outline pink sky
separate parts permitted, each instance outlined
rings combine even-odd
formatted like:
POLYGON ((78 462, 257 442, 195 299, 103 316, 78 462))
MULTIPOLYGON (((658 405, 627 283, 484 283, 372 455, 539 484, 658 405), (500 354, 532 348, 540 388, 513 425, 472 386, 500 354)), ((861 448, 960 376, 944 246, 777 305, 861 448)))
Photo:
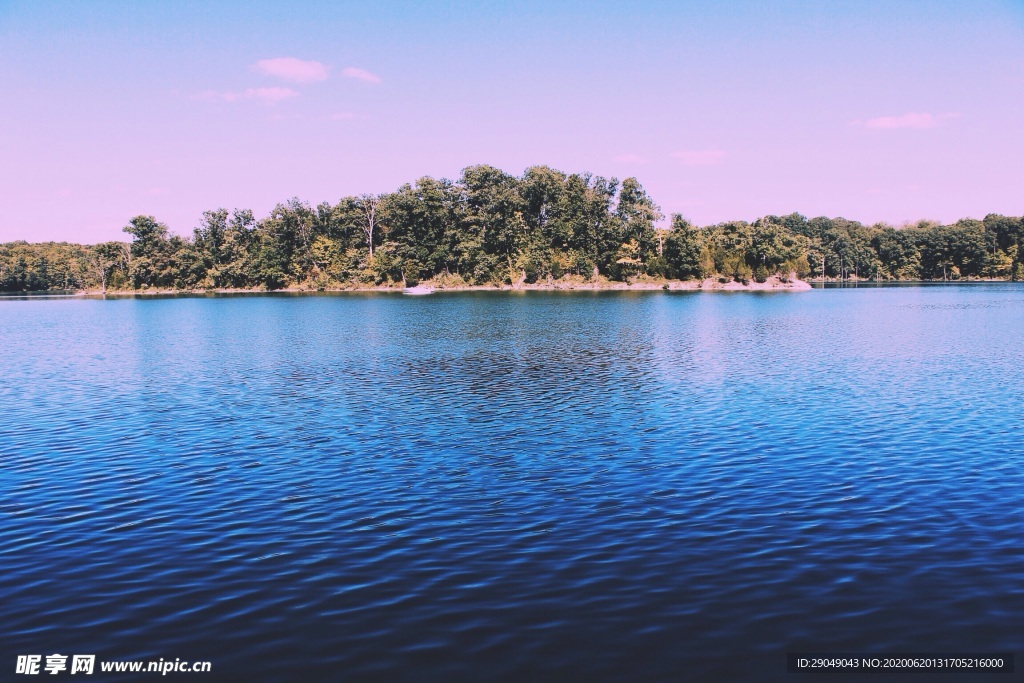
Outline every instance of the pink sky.
POLYGON ((121 228, 133 214, 151 214, 187 235, 205 209, 247 207, 264 216, 274 204, 295 195, 314 203, 363 192, 385 192, 423 175, 456 177, 467 164, 490 163, 516 174, 535 164, 618 177, 637 176, 666 213, 680 212, 699 224, 795 211, 893 223, 929 218, 950 221, 989 212, 1024 215, 1024 10, 1018 2, 835 2, 827 7, 793 0, 776 3, 571 3, 521 2, 505 6, 387 3, 350 3, 107 5, 15 2, 0 15, 0 186, 0 239, 94 241, 122 238, 121 228))

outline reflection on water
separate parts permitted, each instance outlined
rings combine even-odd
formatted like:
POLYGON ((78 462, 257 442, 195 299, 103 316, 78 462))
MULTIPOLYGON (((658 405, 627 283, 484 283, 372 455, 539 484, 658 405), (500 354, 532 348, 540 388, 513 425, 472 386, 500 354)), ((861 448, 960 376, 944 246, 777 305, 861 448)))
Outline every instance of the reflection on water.
POLYGON ((840 289, 797 294, 701 293, 460 293, 415 298, 381 295, 12 301, 0 303, 0 397, 6 406, 0 434, 0 614, 8 653, 95 653, 102 658, 207 659, 224 675, 263 680, 323 679, 784 680, 786 651, 1020 651, 1019 615, 1024 612, 1022 486, 1024 287, 991 285, 840 289))

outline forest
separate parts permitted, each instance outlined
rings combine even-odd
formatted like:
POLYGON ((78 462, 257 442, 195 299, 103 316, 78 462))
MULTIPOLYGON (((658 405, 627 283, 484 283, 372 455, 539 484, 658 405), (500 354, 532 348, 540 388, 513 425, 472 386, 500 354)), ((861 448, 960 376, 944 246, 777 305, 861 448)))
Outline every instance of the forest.
POLYGON ((824 217, 808 218, 798 213, 696 227, 677 213, 663 226, 664 214, 635 177, 620 181, 586 173, 566 174, 545 166, 530 167, 519 178, 487 164, 465 168, 457 181, 424 177, 387 194, 351 196, 314 206, 294 198, 276 206, 267 217, 258 218, 248 209, 206 211, 190 236, 180 236, 151 216, 135 216, 124 228, 128 240, 92 244, 10 242, 0 245, 0 291, 88 290, 325 289, 407 285, 428 281, 438 286, 531 284, 566 280, 583 282, 713 278, 763 282, 771 276, 851 281, 1001 279, 1024 280, 1024 217, 990 216, 943 225, 928 221, 900 227, 824 217))

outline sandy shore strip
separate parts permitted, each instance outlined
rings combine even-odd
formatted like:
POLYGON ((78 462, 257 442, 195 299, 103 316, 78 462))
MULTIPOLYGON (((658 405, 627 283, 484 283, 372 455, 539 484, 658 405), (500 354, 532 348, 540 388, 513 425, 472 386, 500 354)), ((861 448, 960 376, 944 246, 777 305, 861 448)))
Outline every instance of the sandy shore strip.
MULTIPOLYGON (((173 289, 121 290, 107 290, 107 296, 130 295, 137 296, 187 294, 248 294, 282 292, 385 292, 415 294, 466 291, 669 291, 808 291, 813 287, 805 281, 793 279, 784 281, 777 277, 772 277, 762 283, 750 281, 746 284, 730 280, 725 282, 713 278, 687 281, 645 279, 632 282, 621 282, 604 280, 593 282, 561 279, 556 281, 514 285, 446 285, 429 281, 425 281, 413 287, 403 288, 400 283, 389 285, 360 285, 319 288, 296 286, 273 290, 254 288, 173 289)), ((75 293, 80 296, 103 295, 100 290, 83 290, 75 293)))

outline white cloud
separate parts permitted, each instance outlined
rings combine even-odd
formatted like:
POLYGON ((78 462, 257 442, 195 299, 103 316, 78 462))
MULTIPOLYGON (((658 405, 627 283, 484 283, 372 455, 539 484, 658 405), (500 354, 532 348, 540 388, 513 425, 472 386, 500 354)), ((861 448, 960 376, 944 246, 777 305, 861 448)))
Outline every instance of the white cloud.
POLYGON ((328 79, 328 67, 317 61, 306 61, 291 57, 278 58, 261 60, 252 65, 254 69, 261 74, 276 77, 290 82, 303 83, 321 81, 328 79))
POLYGON ((381 81, 380 77, 366 70, 355 67, 347 67, 341 72, 344 77, 360 80, 373 84, 379 84, 381 81))
POLYGON ((872 118, 863 122, 857 121, 853 123, 862 125, 867 128, 876 129, 900 129, 905 128, 920 129, 936 127, 946 120, 960 117, 959 113, 952 112, 935 114, 924 112, 910 112, 897 116, 884 116, 872 118))
POLYGON ((683 150, 672 153, 672 156, 685 166, 704 166, 717 165, 723 162, 727 156, 726 152, 722 150, 683 150))

